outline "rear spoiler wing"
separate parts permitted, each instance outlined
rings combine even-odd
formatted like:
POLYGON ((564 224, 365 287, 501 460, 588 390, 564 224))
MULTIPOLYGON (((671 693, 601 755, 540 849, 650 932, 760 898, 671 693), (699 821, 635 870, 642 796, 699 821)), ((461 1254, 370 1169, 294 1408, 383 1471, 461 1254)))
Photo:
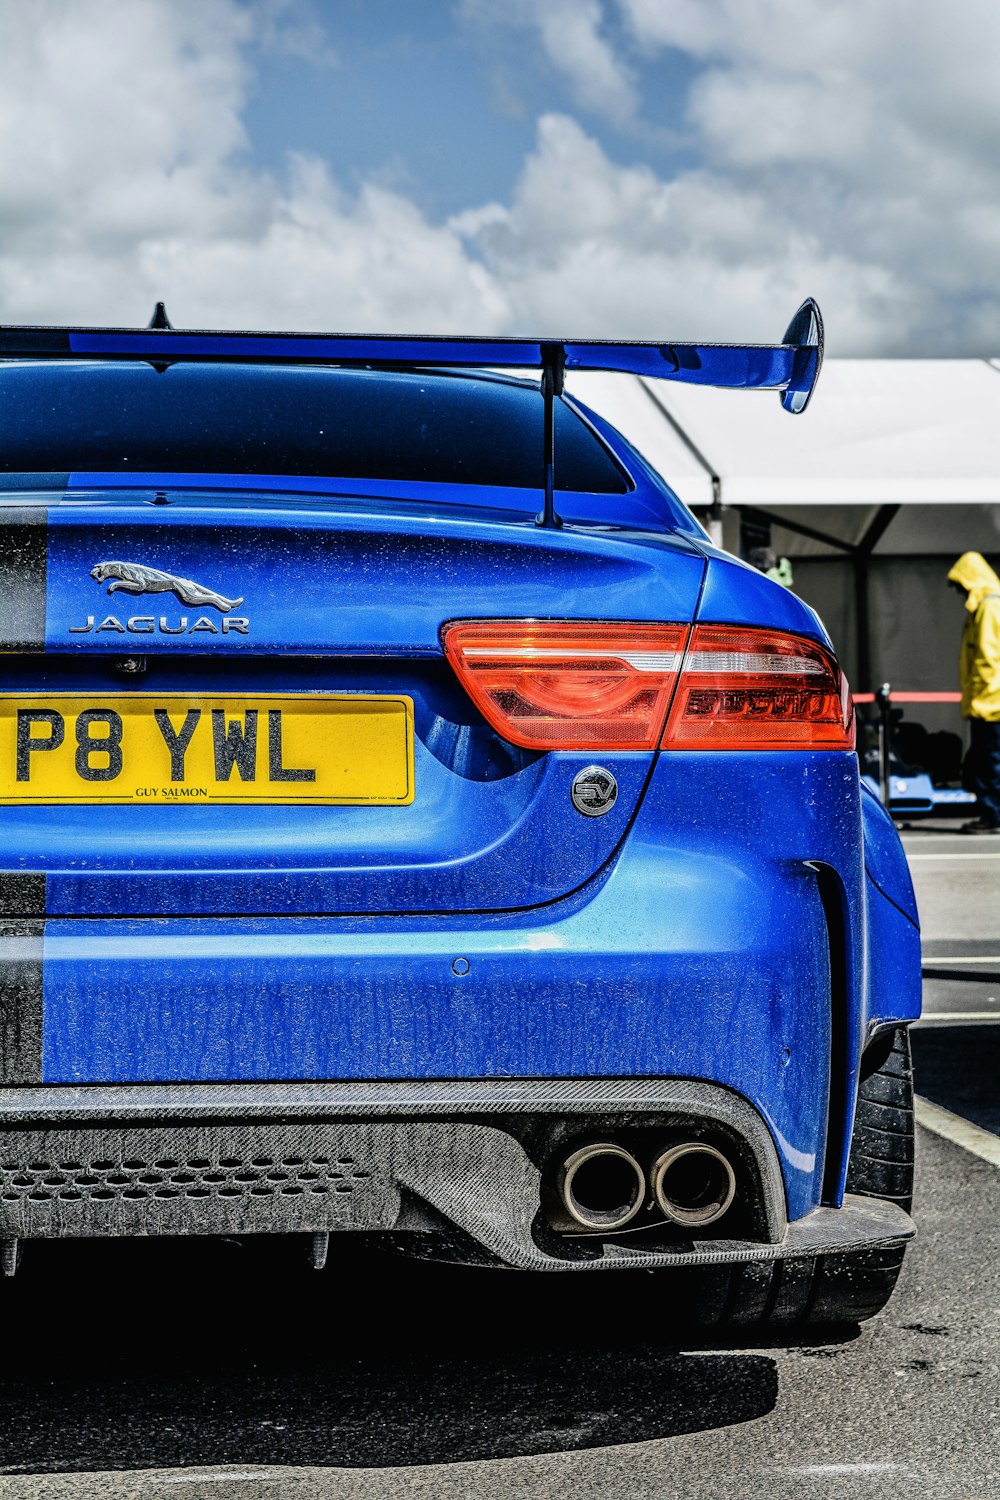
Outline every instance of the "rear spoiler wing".
POLYGON ((538 523, 559 525, 554 509, 554 397, 562 393, 565 371, 604 371, 732 389, 776 390, 786 411, 797 415, 806 409, 819 375, 824 351, 824 323, 815 299, 807 298, 797 310, 780 344, 657 343, 644 341, 575 340, 293 333, 235 332, 173 329, 160 302, 147 329, 0 326, 0 360, 137 360, 163 365, 179 362, 285 363, 297 365, 343 365, 388 368, 501 368, 540 371, 545 408, 545 506, 538 523))

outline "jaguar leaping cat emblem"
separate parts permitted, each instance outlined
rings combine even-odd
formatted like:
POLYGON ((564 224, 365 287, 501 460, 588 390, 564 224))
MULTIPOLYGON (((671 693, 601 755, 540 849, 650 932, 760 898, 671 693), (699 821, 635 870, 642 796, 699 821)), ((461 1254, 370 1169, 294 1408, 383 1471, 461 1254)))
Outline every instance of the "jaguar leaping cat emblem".
POLYGON ((155 593, 173 593, 183 603, 193 607, 211 606, 226 614, 244 601, 242 597, 230 599, 191 580, 178 577, 148 566, 124 561, 112 560, 98 563, 91 571, 91 577, 102 583, 110 580, 107 591, 109 595, 119 591, 135 595, 155 593))

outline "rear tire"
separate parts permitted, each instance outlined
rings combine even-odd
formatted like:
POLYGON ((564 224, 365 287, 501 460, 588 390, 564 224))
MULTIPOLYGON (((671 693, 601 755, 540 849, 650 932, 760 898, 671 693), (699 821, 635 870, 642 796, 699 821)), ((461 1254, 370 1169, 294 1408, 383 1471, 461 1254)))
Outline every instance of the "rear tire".
POLYGON ((910 1040, 907 1028, 900 1028, 883 1039, 880 1057, 869 1058, 869 1071, 860 1084, 846 1184, 848 1192, 894 1201, 909 1212, 912 1204, 914 1167, 914 1131, 913 1084, 910 1040))
MULTIPOLYGON (((855 1253, 800 1258, 734 1267, 702 1302, 702 1320, 720 1327, 735 1326, 763 1328, 862 1322, 880 1312, 890 1298, 902 1265, 906 1246, 892 1245, 855 1253)), ((913 1081, 909 1035, 906 1028, 899 1028, 871 1047, 864 1060, 847 1174, 847 1192, 894 1202, 909 1212, 912 1202, 914 1163, 913 1081)))

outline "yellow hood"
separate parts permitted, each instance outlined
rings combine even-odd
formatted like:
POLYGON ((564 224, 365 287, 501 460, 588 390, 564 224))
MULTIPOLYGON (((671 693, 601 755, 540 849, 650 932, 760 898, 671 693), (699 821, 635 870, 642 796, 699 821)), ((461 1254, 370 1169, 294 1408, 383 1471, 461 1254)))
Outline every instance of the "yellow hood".
POLYGON ((949 581, 955 582, 968 591, 966 607, 970 612, 975 612, 986 595, 992 593, 1000 595, 1000 579, 981 554, 972 550, 963 554, 952 567, 947 576, 949 581))

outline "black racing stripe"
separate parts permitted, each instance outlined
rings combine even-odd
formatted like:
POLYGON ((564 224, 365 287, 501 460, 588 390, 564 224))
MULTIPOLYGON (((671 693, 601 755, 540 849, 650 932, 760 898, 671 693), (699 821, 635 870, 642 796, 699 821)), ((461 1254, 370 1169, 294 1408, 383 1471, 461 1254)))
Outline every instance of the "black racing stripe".
POLYGON ((49 471, 13 471, 0 473, 0 491, 51 490, 66 491, 70 476, 68 472, 49 471))
POLYGON ((44 917, 46 910, 46 876, 40 873, 18 871, 8 872, 0 871, 0 918, 27 917, 44 917))
POLYGON ((42 1083, 42 1022, 43 1008, 42 963, 44 922, 39 919, 0 919, 0 1085, 32 1085, 42 1083))
POLYGON ((41 651, 45 644, 47 511, 44 507, 0 507, 0 651, 41 651))
POLYGON ((21 357, 48 354, 66 354, 71 352, 70 329, 66 328, 38 326, 21 328, 10 327, 0 330, 0 352, 6 357, 13 357, 16 352, 21 357))

